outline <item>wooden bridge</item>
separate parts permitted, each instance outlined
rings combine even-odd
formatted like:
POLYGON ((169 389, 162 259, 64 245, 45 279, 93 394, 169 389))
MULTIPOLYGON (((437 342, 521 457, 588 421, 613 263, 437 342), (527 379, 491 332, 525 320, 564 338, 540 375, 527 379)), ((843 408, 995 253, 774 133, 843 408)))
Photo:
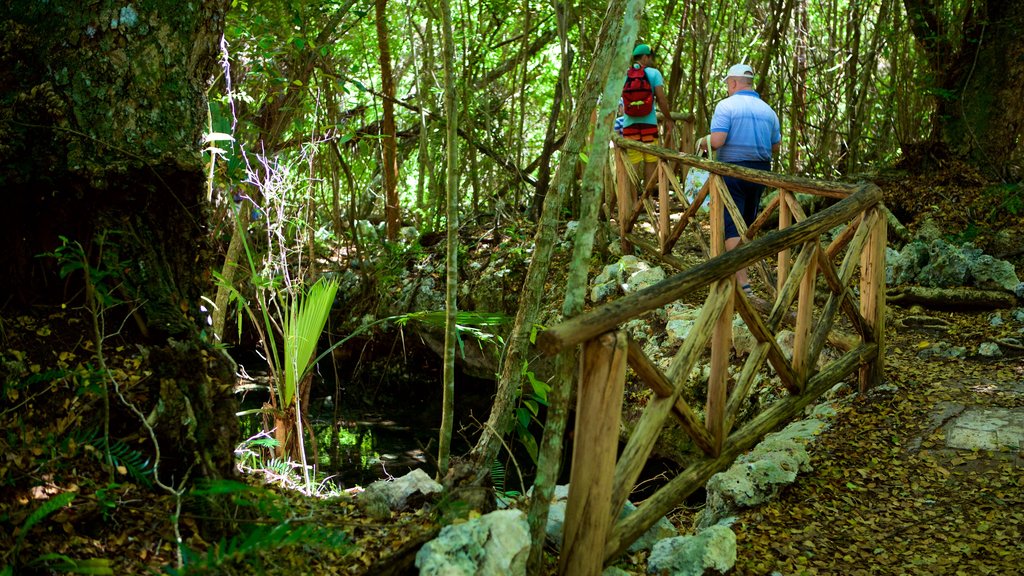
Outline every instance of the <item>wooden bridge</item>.
POLYGON ((616 138, 618 220, 623 241, 643 211, 656 230, 660 252, 666 255, 693 220, 704 198, 710 194, 710 240, 705 243, 710 259, 647 288, 605 304, 540 333, 537 345, 548 354, 582 343, 575 439, 560 569, 562 575, 596 575, 652 525, 766 435, 797 416, 821 394, 843 380, 856 378, 861 392, 881 382, 883 370, 886 223, 881 204, 881 191, 873 184, 849 185, 785 176, 705 160, 677 151, 616 138), (664 373, 618 328, 631 319, 705 289, 709 290, 699 317, 664 373), (704 455, 641 504, 636 512, 619 521, 619 514, 670 415, 686 431, 704 455), (723 174, 757 182, 778 190, 774 199, 747 231, 722 179, 723 174), (623 451, 617 458, 623 390, 628 366, 654 392, 623 451), (634 199, 629 195, 621 149, 636 148, 659 156, 657 200, 652 188, 634 199), (735 429, 740 409, 767 361, 790 393, 735 429), (761 264, 770 258, 777 260, 774 301, 757 306, 736 286, 735 273, 740 268, 761 264), (699 358, 710 348, 710 373, 703 419, 684 401, 681 394, 699 358), (728 388, 733 319, 737 311, 757 342, 728 388), (837 322, 846 319, 854 337, 842 340, 842 355, 821 368, 816 363, 837 322), (709 170, 711 176, 692 203, 685 196, 679 182, 687 167, 709 170), (839 202, 807 217, 793 195, 797 192, 839 198, 839 202), (731 212, 744 241, 733 251, 724 251, 723 210, 731 212), (785 320, 794 323, 795 340, 791 357, 776 343, 776 335, 785 320), (672 193, 683 214, 673 225, 670 220, 672 193), (774 213, 778 214, 779 229, 758 234, 774 213), (841 225, 842 231, 828 242, 823 235, 841 225), (818 288, 828 293, 819 307, 814 298, 818 288))

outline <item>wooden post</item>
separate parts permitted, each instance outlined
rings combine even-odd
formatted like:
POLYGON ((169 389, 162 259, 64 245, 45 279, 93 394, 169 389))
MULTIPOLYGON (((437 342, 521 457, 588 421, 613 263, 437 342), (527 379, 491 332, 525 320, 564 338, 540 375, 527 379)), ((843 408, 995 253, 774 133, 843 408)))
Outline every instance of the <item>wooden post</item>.
POLYGON ((623 157, 625 151, 620 147, 616 145, 615 153, 617 189, 618 221, 620 233, 620 246, 623 254, 632 254, 632 246, 626 237, 631 219, 631 212, 634 202, 631 192, 633 188, 630 186, 626 163, 623 157))
MULTIPOLYGON (((720 452, 724 440, 725 428, 725 410, 727 402, 727 387, 729 359, 732 346, 732 328, 735 292, 735 276, 719 281, 726 284, 727 301, 721 314, 715 322, 711 341, 710 373, 709 377, 705 415, 706 426, 713 442, 713 455, 717 456, 720 452)), ((718 288, 717 283, 712 289, 718 288)))
POLYGON ((603 550, 611 528, 612 486, 616 461, 622 400, 627 362, 627 339, 623 331, 605 333, 585 343, 580 361, 580 379, 570 484, 564 528, 564 536, 558 574, 566 576, 598 576, 602 571, 604 560, 603 550))
POLYGON ((659 247, 663 252, 671 232, 669 226, 669 217, 671 212, 669 202, 669 182, 670 164, 660 158, 657 165, 658 183, 658 233, 659 247))
MULTIPOLYGON (((778 228, 781 230, 791 226, 793 217, 789 204, 784 198, 792 193, 782 189, 778 189, 779 201, 779 223, 778 228)), ((787 248, 779 253, 778 257, 777 276, 777 292, 781 291, 784 285, 791 266, 790 261, 790 250, 787 248)))
POLYGON ((804 382, 811 373, 811 365, 815 362, 815 358, 809 358, 808 342, 810 338, 813 322, 813 315, 815 292, 815 282, 817 274, 817 267, 816 252, 821 248, 815 241, 809 248, 814 254, 801 280, 797 308, 792 364, 794 371, 797 375, 799 382, 804 382))
POLYGON ((707 185, 711 195, 710 204, 710 252, 712 258, 721 255, 725 252, 724 223, 724 212, 725 208, 721 190, 727 189, 721 181, 721 177, 717 174, 711 173, 707 185))
MULTIPOLYGON (((862 366, 859 371, 859 388, 862 392, 881 383, 884 377, 884 364, 885 348, 884 344, 886 279, 885 274, 885 253, 887 242, 887 223, 882 214, 878 214, 870 232, 865 248, 861 256, 860 290, 861 294, 860 311, 870 330, 870 339, 877 347, 877 353, 874 360, 862 366)), ((877 206, 872 210, 879 211, 877 206)))

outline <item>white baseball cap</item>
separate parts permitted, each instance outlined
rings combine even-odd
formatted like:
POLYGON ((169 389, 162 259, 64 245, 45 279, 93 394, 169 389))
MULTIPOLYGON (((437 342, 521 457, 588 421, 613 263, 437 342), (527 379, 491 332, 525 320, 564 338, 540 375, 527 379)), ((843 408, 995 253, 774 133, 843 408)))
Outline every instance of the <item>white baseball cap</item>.
POLYGON ((753 79, 754 77, 754 73, 751 67, 745 64, 736 64, 729 68, 726 78, 733 77, 739 77, 753 79))

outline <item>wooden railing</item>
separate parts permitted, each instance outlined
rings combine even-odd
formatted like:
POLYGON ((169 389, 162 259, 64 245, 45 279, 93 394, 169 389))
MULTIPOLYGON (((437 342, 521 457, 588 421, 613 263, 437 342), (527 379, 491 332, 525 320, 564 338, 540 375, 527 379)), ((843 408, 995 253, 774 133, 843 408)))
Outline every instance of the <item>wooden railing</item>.
MULTIPOLYGON (((884 358, 884 317, 886 222, 882 212, 880 190, 872 184, 848 185, 796 178, 708 161, 667 149, 616 139, 618 147, 633 147, 657 154, 661 160, 657 213, 639 199, 628 204, 631 210, 645 210, 658 224, 660 250, 668 251, 695 214, 705 195, 710 194, 710 259, 645 289, 614 300, 540 333, 537 346, 548 354, 582 343, 576 430, 560 574, 600 574, 602 565, 618 556, 649 527, 765 435, 796 416, 823 392, 855 373, 861 391, 881 382, 884 358), (618 327, 633 318, 705 289, 709 290, 698 319, 664 373, 618 327), (705 454, 643 503, 635 513, 621 520, 617 518, 670 414, 705 454), (776 198, 747 231, 720 176, 735 176, 776 188, 776 198), (627 365, 651 388, 653 394, 620 456, 616 459, 623 388, 627 365), (733 431, 739 412, 767 360, 789 393, 733 431), (736 286, 735 271, 771 257, 778 259, 774 302, 753 302, 736 286), (668 189, 679 190, 672 162, 710 170, 710 179, 693 203, 679 195, 683 217, 670 229, 668 189), (732 391, 727 390, 734 312, 738 312, 757 342, 739 370, 732 391), (703 420, 681 395, 694 367, 710 345, 710 374, 703 420), (820 212, 807 217, 794 197, 795 191, 842 199, 820 212), (744 239, 739 248, 725 252, 722 209, 729 209, 744 239), (795 336, 792 355, 786 355, 775 339, 784 322, 792 323, 795 336), (844 353, 821 368, 816 363, 826 343, 832 342, 844 353), (752 239, 774 211, 779 211, 779 228, 752 239), (833 328, 840 317, 848 321, 852 336, 836 339, 833 328), (815 290, 823 287, 829 296, 816 309, 815 290), (824 234, 842 225, 842 231, 826 243, 824 234), (860 290, 850 286, 856 278, 860 290)), ((620 190, 619 208, 626 204, 620 190)))

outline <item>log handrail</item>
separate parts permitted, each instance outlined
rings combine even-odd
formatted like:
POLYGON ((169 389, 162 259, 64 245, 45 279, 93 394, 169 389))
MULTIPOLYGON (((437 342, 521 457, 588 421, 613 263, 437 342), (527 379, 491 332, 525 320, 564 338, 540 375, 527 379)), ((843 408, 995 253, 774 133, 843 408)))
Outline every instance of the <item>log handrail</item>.
POLYGON ((706 159, 653 144, 646 144, 614 134, 611 138, 617 147, 642 151, 659 157, 665 160, 672 160, 691 167, 699 168, 724 176, 732 176, 769 186, 797 192, 836 198, 843 198, 855 192, 862 184, 852 184, 824 181, 758 170, 706 159))
POLYGON ((731 275, 737 270, 762 259, 815 238, 827 230, 850 221, 854 216, 879 203, 882 197, 881 189, 869 183, 860 185, 859 190, 833 205, 786 229, 768 232, 756 241, 744 244, 733 250, 674 275, 659 283, 602 305, 589 312, 573 318, 540 333, 537 342, 539 349, 546 354, 553 354, 563 349, 586 341, 648 311, 658 308, 676 300, 687 294, 731 275))

